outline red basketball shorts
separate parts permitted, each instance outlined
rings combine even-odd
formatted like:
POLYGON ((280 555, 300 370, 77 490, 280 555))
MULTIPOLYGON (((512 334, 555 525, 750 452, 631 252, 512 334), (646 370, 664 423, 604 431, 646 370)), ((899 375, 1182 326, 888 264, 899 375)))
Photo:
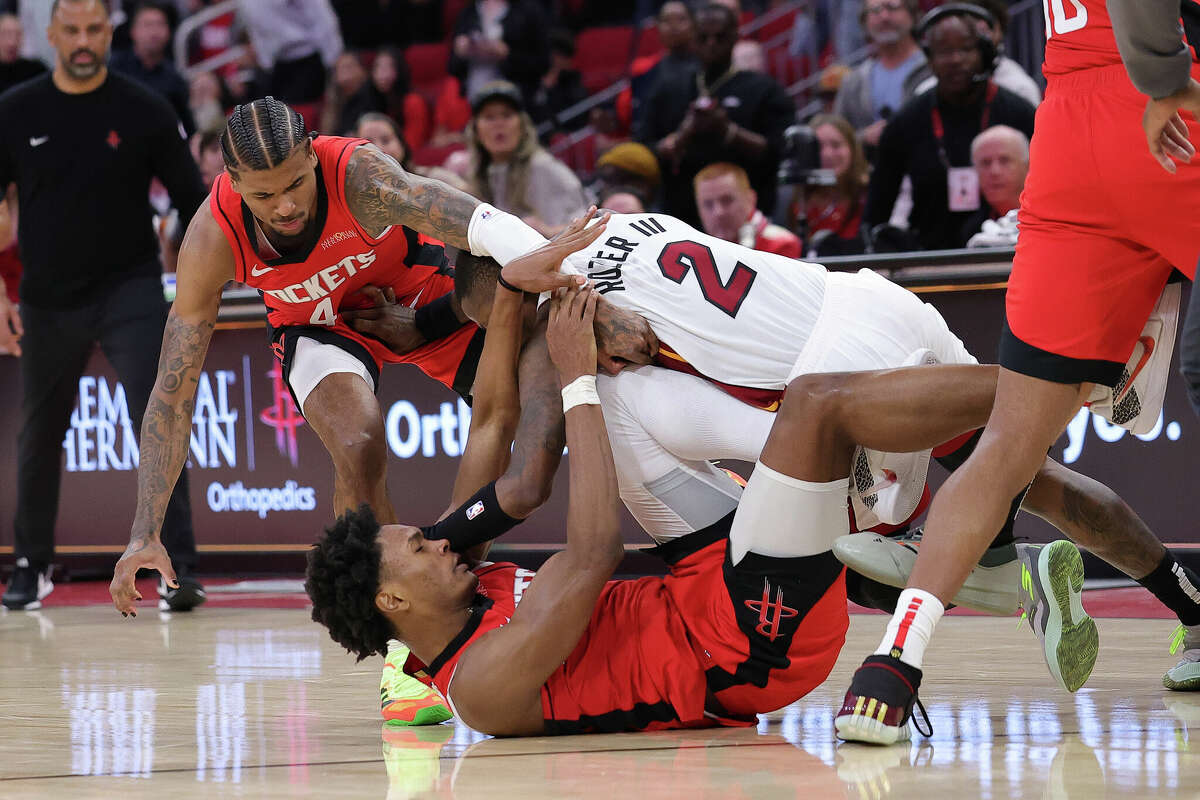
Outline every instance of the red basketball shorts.
MULTIPOLYGON (((1006 300, 1006 323, 1001 342, 1002 366, 1034 377, 1065 383, 1093 382, 1114 385, 1173 269, 1193 277, 1200 252, 1200 161, 1180 165, 1175 176, 1165 172, 1149 154, 1140 122, 1147 99, 1133 88, 1121 64, 1054 77, 1036 117, 1036 131, 1031 146, 1031 167, 1021 200, 1020 233, 1006 300)), ((1200 144, 1200 125, 1187 116, 1191 140, 1200 144)))

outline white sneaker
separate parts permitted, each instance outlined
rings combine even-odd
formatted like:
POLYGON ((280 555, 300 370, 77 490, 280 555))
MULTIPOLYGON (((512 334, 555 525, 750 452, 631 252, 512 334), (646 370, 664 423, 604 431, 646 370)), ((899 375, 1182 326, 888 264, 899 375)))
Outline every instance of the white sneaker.
POLYGON ((1171 364, 1179 312, 1181 285, 1176 283, 1167 285, 1146 324, 1115 388, 1096 386, 1086 405, 1096 414, 1139 435, 1150 433, 1157 425, 1171 371, 1171 364))
POLYGON ((1170 650, 1171 655, 1177 653, 1182 645, 1183 653, 1179 662, 1165 673, 1162 680, 1164 687, 1177 691, 1200 691, 1200 626, 1187 627, 1180 625, 1175 629, 1170 650))
MULTIPOLYGON (((846 566, 868 578, 896 588, 905 587, 917 558, 922 532, 918 531, 892 537, 869 533, 850 534, 835 539, 832 553, 846 566)), ((968 576, 963 586, 951 601, 955 604, 993 615, 1012 615, 1018 610, 1021 575, 1016 547, 1012 543, 989 549, 968 576)))
MULTIPOLYGON (((908 453, 888 453, 857 447, 853 456, 850 492, 851 501, 858 530, 868 530, 879 524, 899 525, 909 520, 919 505, 925 490, 931 450, 908 453)), ((937 357, 928 349, 921 349, 910 355, 901 366, 906 367, 938 364, 937 357)))

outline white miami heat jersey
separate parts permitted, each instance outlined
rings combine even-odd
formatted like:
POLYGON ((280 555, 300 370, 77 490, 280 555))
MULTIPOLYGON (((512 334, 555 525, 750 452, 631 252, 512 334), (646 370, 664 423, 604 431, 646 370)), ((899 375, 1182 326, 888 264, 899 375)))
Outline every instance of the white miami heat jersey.
POLYGON ((814 327, 824 298, 826 270, 821 266, 755 250, 702 233, 686 223, 661 213, 613 215, 603 236, 588 248, 566 258, 562 269, 587 276, 605 300, 644 316, 662 343, 703 376, 729 385, 776 391, 784 390, 794 365, 814 327))

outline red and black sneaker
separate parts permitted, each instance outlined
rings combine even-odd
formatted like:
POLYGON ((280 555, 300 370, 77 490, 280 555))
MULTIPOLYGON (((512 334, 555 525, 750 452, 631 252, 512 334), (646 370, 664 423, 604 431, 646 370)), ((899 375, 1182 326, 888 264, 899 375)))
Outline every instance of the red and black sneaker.
POLYGON ((868 657, 854 675, 842 706, 835 718, 836 737, 843 740, 885 745, 909 740, 911 734, 908 723, 911 717, 918 731, 926 736, 932 736, 932 729, 924 708, 917 697, 922 671, 888 655, 873 655, 868 657), (922 729, 913 716, 914 704, 920 711, 927 729, 922 729))

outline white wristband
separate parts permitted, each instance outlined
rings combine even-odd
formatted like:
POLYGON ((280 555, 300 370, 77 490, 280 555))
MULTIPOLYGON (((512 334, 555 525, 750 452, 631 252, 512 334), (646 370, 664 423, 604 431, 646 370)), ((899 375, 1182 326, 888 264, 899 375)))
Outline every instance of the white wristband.
POLYGON ((475 209, 469 222, 467 233, 467 240, 471 253, 477 256, 490 256, 503 266, 515 259, 545 244, 548 240, 517 217, 485 203, 481 203, 475 209))
POLYGON ((600 400, 597 389, 595 375, 581 375, 561 390, 564 414, 575 406, 585 404, 600 405, 600 400))

